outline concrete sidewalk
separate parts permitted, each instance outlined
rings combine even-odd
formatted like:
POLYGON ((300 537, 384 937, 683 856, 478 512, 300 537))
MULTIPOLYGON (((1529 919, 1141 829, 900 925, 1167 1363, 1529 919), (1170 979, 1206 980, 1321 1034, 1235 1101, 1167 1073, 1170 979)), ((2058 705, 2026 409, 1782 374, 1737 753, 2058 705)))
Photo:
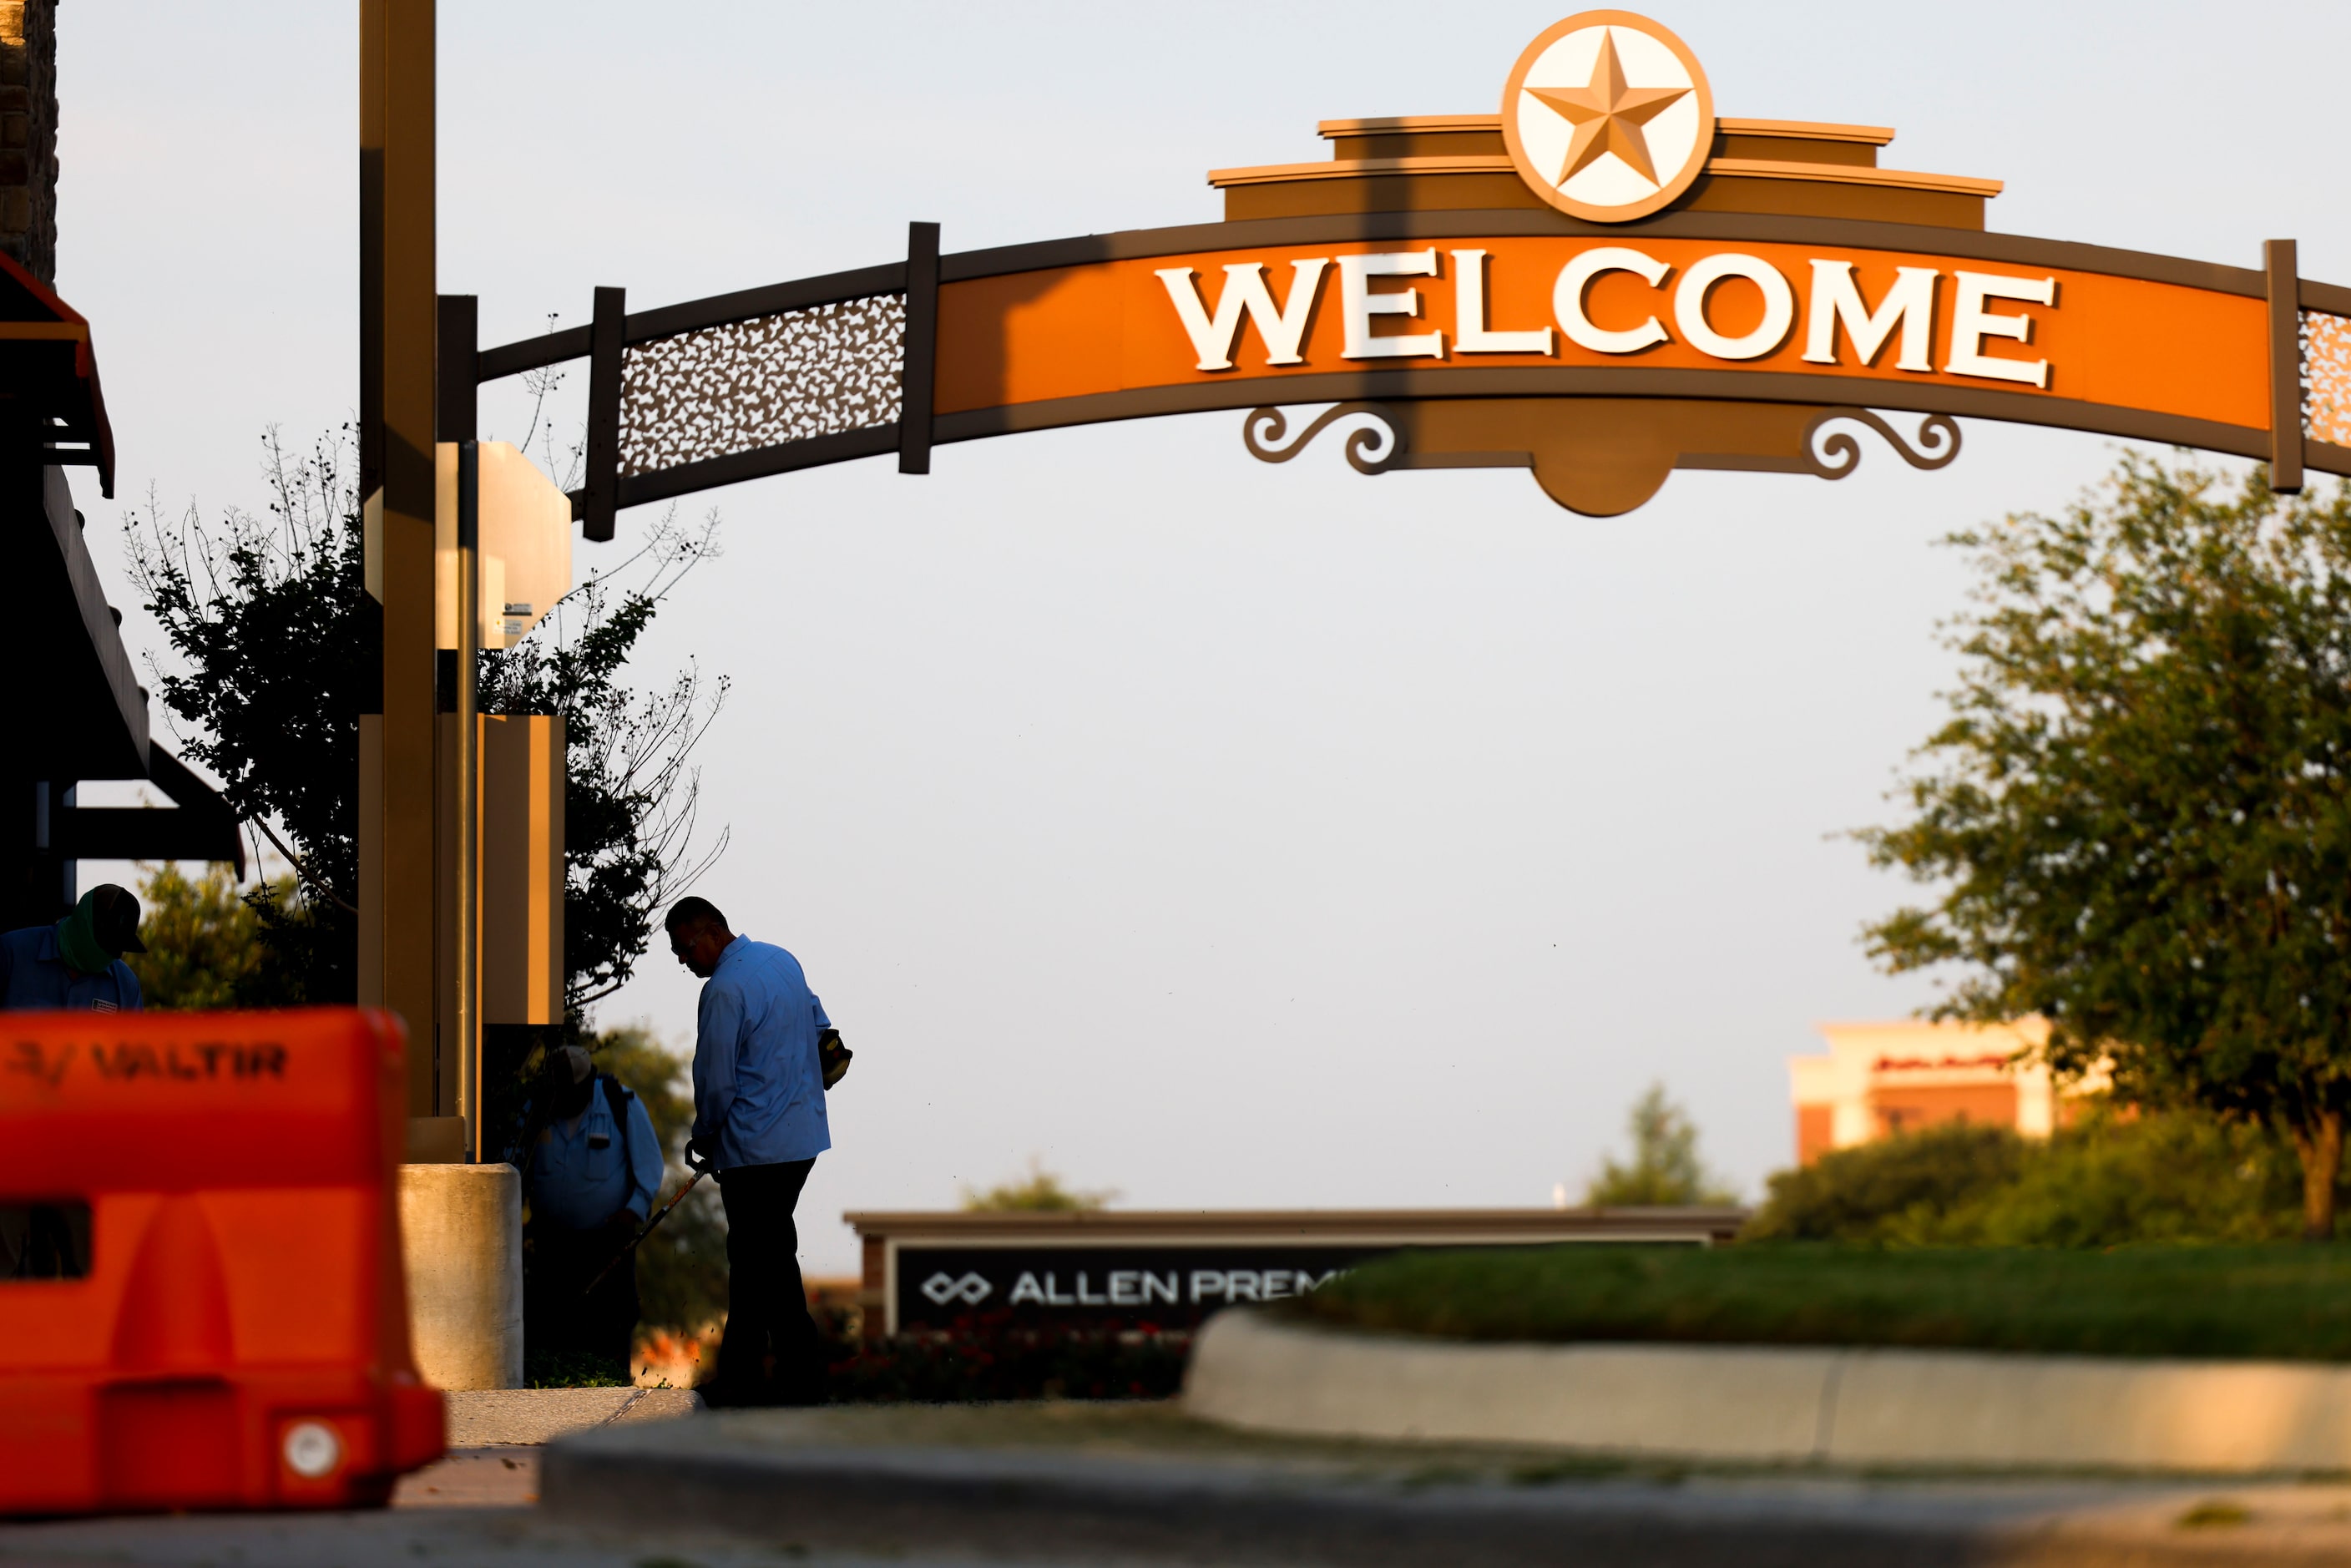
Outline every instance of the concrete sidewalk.
POLYGON ((447 1393, 447 1443, 452 1451, 503 1445, 542 1445, 559 1436, 610 1425, 675 1419, 703 1409, 701 1396, 690 1390, 611 1387, 494 1390, 447 1393))
POLYGON ((1062 1405, 721 1413, 692 1421, 592 1431, 553 1443, 543 1459, 542 1506, 556 1517, 636 1529, 664 1519, 829 1552, 951 1555, 977 1552, 1025 1563, 1175 1563, 1472 1568, 1577 1563, 1687 1568, 1883 1568, 1891 1563, 2158 1568, 2206 1564, 2337 1564, 2351 1560, 2351 1486, 2102 1478, 1883 1477, 1812 1468, 1680 1469, 1562 1456, 1555 1450, 1282 1439, 1239 1434, 1189 1420, 1173 1406, 1062 1405))
POLYGON ((749 1568, 789 1560, 817 1568, 1157 1563, 1406 1565, 1426 1568, 1584 1564, 1604 1568, 2304 1568, 2351 1562, 2351 1485, 2206 1479, 1882 1477, 1812 1468, 1677 1469, 1525 1448, 1301 1440, 1238 1434, 1188 1419, 1176 1406, 1053 1405, 737 1412, 587 1427, 546 1448, 495 1442, 452 1458, 440 1492, 381 1512, 136 1518, 0 1524, 0 1563, 23 1568, 116 1562, 162 1568, 389 1568, 426 1561, 538 1568, 749 1568), (513 1506, 515 1488, 544 1463, 540 1506, 513 1506))
POLYGON ((393 1508, 523 1507, 538 1501, 539 1448, 556 1437, 607 1426, 679 1418, 704 1408, 699 1396, 688 1390, 614 1387, 449 1392, 446 1396, 448 1458, 401 1479, 393 1499, 393 1508))

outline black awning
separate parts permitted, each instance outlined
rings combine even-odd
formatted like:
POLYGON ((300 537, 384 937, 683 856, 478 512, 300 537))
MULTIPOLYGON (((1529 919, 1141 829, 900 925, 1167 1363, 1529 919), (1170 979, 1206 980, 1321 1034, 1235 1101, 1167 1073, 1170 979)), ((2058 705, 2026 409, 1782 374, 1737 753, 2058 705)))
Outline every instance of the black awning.
POLYGON ((68 807, 53 810, 50 826, 52 850, 62 859, 182 860, 233 862, 241 881, 246 870, 243 840, 236 817, 225 800, 161 745, 150 744, 147 779, 173 802, 174 809, 68 807))

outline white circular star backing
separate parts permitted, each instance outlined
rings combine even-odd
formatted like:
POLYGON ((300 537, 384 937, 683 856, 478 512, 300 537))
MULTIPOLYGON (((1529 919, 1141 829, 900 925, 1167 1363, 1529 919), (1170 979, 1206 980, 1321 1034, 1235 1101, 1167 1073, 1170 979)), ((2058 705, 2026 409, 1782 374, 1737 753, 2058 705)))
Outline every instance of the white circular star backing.
POLYGON ((1711 96, 1695 59, 1671 33, 1627 12, 1594 12, 1570 18, 1534 42, 1514 71, 1504 108, 1505 130, 1520 172, 1545 200, 1576 214, 1606 222, 1641 216, 1677 196, 1701 171, 1712 147, 1711 96))

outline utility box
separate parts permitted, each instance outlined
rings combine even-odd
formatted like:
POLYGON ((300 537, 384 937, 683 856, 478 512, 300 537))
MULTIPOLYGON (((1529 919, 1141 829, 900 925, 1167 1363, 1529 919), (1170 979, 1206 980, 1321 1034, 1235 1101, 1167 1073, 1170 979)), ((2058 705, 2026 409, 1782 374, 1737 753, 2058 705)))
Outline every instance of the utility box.
POLYGON ((0 1514, 381 1505, 398 1476, 444 1453, 443 1397, 421 1382, 412 1354, 396 1194, 406 1111, 400 1023, 382 1011, 327 1008, 271 1013, 13 1013, 0 1051, 0 1514))

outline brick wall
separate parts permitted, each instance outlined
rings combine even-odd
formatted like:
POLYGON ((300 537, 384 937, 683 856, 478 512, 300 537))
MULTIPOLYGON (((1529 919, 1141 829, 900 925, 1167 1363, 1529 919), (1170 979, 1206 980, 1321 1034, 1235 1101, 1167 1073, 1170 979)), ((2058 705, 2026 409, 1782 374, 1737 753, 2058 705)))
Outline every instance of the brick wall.
POLYGON ((57 124, 55 0, 0 0, 0 247, 45 282, 54 281, 56 264, 57 124))

